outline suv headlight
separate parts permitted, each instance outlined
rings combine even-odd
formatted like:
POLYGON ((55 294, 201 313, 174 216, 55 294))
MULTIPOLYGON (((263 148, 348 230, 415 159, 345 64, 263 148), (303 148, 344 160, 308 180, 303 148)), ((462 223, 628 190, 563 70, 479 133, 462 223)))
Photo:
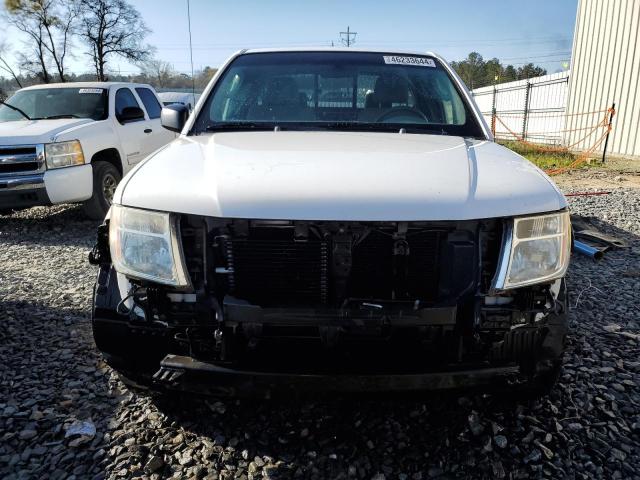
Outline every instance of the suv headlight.
POLYGON ((178 233, 177 218, 169 213, 158 212, 126 207, 114 204, 111 208, 109 230, 109 237, 111 257, 116 271, 137 279, 148 280, 177 287, 186 287, 190 284, 184 264, 178 233))
POLYGON ((568 267, 571 247, 570 217, 568 211, 552 214, 528 217, 515 218, 512 225, 506 233, 507 237, 494 285, 495 289, 509 289, 553 280, 564 276, 568 267))
POLYGON ((83 165, 85 162, 81 145, 78 140, 69 141, 45 144, 45 156, 47 168, 51 169, 79 165, 83 165))

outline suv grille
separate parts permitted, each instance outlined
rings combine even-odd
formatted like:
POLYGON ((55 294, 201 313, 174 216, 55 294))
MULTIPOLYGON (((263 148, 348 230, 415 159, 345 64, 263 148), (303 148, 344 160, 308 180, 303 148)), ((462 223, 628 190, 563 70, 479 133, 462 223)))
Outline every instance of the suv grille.
POLYGON ((44 170, 44 156, 43 147, 39 145, 23 145, 19 146, 0 146, 0 175, 16 175, 33 173, 37 173, 44 170))

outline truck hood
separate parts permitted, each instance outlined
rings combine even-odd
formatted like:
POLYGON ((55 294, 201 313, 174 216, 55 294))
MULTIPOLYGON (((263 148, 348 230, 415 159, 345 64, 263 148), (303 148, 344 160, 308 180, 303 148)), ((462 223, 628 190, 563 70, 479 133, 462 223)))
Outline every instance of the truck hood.
POLYGON ((34 120, 25 120, 5 122, 0 122, 0 145, 12 145, 27 144, 48 143, 54 141, 55 136, 68 129, 84 124, 95 121, 91 119, 78 119, 72 118, 70 119, 34 120))
POLYGON ((229 132, 179 138, 149 158, 127 176, 116 193, 115 201, 125 205, 150 209, 228 218, 367 221, 459 220, 509 216, 559 210, 567 205, 564 196, 544 173, 524 158, 492 142, 437 135, 362 132, 229 132))

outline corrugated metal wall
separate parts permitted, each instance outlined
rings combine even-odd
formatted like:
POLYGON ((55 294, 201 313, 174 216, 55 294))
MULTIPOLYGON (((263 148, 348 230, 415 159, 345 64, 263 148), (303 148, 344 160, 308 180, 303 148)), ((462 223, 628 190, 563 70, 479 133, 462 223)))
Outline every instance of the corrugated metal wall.
MULTIPOLYGON (((574 144, 588 132, 588 128, 598 122, 604 115, 603 111, 615 101, 617 113, 613 122, 613 128, 606 151, 614 154, 640 156, 640 32, 640 0, 579 0, 573 47, 566 129, 575 131, 567 133, 566 144, 574 144)), ((578 142, 576 149, 588 149, 593 143, 593 138, 578 142)), ((597 150, 602 151, 602 144, 597 150)))
POLYGON ((547 144, 561 144, 563 139, 562 132, 564 126, 569 72, 561 72, 523 80, 515 81, 476 89, 472 91, 476 101, 488 124, 492 125, 492 117, 493 105, 495 100, 496 117, 500 119, 495 122, 495 138, 513 140, 514 136, 509 131, 532 142, 547 144))

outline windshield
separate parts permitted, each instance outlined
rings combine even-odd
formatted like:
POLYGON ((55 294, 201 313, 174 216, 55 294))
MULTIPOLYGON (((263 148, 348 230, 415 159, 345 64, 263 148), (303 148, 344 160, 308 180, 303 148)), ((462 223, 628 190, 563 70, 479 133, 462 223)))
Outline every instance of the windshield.
POLYGON ((272 52, 247 54, 237 57, 226 70, 204 105, 195 125, 195 132, 231 129, 268 128, 362 130, 398 130, 477 137, 483 137, 482 130, 447 72, 437 59, 427 56, 350 52, 272 52))
MULTIPOLYGON (((108 90, 100 88, 44 88, 18 91, 13 96, 6 100, 6 103, 20 110, 31 119, 80 118, 90 118, 96 120, 101 120, 107 118, 108 106, 108 90)), ((0 104, 0 122, 25 120, 24 115, 6 105, 0 104)))

